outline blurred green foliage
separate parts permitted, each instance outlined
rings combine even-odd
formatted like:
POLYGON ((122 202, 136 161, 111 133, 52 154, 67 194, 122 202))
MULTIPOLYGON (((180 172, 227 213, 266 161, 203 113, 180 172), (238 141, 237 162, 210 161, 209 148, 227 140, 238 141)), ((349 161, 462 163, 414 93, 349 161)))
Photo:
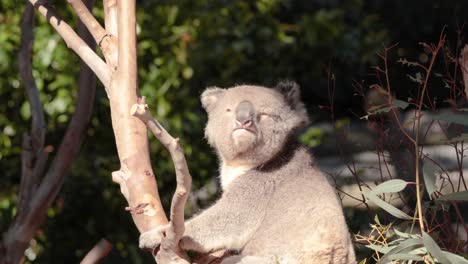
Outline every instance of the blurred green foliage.
MULTIPOLYGON (((373 54, 383 46, 399 42, 401 54, 418 57, 418 42, 436 39, 445 24, 454 32, 463 22, 462 17, 468 13, 467 1, 412 1, 314 0, 308 1, 274 0, 238 1, 216 0, 142 1, 137 1, 139 82, 142 94, 146 96, 154 114, 173 136, 180 137, 186 153, 196 190, 212 179, 217 169, 215 157, 203 139, 203 128, 206 117, 199 103, 199 95, 205 87, 214 85, 226 87, 241 83, 253 83, 272 85, 280 79, 293 79, 302 85, 304 99, 314 118, 324 118, 317 105, 328 105, 327 71, 332 70, 336 77, 335 103, 338 114, 343 115, 350 109, 361 111, 362 102, 354 94, 352 80, 363 78, 377 58, 373 54)), ((125 202, 117 186, 111 182, 110 172, 119 168, 111 125, 108 103, 104 90, 99 86, 87 137, 58 198, 48 213, 48 218, 27 255, 35 263, 77 263, 101 237, 106 237, 116 246, 105 263, 151 263, 150 257, 137 248, 138 234, 128 213, 124 211, 125 202)), ((14 214, 20 174, 20 146, 22 134, 29 129, 30 111, 18 73, 16 54, 20 45, 20 22, 23 5, 13 0, 0 0, 0 110, 0 168, 2 175, 0 189, 0 231, 5 232, 14 214)), ((78 59, 42 17, 37 14, 36 19, 33 68, 47 117, 47 145, 58 146, 73 110, 77 87, 78 59)), ((152 159, 164 205, 169 205, 175 181, 169 156, 155 140, 151 138, 152 159)), ((76 18, 62 2, 54 4, 65 20, 74 26, 76 18)), ((99 2, 94 13, 102 19, 102 7, 99 2)), ((206 205, 210 200, 195 201, 195 207, 206 205)), ((320 131, 305 136, 320 139, 320 131)))

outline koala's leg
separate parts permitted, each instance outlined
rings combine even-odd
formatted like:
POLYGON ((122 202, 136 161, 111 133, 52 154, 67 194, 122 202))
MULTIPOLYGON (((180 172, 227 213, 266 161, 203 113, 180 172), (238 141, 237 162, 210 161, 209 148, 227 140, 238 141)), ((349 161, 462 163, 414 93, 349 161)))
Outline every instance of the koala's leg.
POLYGON ((220 263, 223 264, 294 264, 297 262, 291 262, 283 260, 282 259, 281 257, 270 256, 266 257, 250 256, 236 255, 238 256, 233 256, 225 259, 220 263))
POLYGON ((258 216, 263 214, 260 212, 255 212, 257 218, 253 217, 248 211, 239 204, 238 208, 232 208, 233 204, 227 205, 220 201, 197 216, 191 219, 185 223, 185 231, 180 243, 181 249, 202 252, 208 252, 220 249, 239 250, 243 248, 245 244, 249 241, 257 229, 262 218, 258 216))
POLYGON ((274 186, 266 185, 259 187, 252 184, 246 184, 246 186, 241 186, 243 191, 242 196, 237 192, 226 192, 214 205, 209 208, 185 223, 185 231, 180 244, 182 249, 203 252, 208 252, 219 249, 238 250, 242 249, 248 241, 250 241, 260 225, 262 223, 269 200, 269 196, 272 192, 274 186))

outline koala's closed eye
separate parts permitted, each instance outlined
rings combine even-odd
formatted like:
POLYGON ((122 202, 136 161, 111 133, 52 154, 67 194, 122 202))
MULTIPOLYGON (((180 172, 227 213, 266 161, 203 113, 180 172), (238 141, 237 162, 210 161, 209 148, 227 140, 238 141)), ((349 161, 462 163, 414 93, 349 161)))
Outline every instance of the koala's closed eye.
POLYGON ((259 119, 262 120, 272 119, 275 120, 275 121, 280 119, 279 115, 273 114, 274 113, 265 112, 261 112, 259 115, 259 119))

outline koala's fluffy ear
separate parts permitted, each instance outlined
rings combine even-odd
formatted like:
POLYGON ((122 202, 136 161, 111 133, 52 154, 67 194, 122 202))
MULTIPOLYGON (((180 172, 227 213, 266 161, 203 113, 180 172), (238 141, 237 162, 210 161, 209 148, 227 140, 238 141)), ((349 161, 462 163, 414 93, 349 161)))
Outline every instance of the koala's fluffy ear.
POLYGON ((309 116, 308 118, 307 111, 301 99, 300 92, 300 87, 296 82, 290 81, 283 81, 278 83, 274 89, 276 90, 284 96, 285 100, 289 105, 297 114, 298 122, 297 127, 301 127, 305 126, 310 123, 309 116))
POLYGON ((224 94, 226 90, 221 88, 215 87, 209 87, 202 93, 201 98, 201 102, 204 109, 208 112, 215 106, 217 102, 224 94))
POLYGON ((299 85, 295 82, 291 81, 281 81, 283 82, 279 82, 276 86, 275 89, 283 95, 286 101, 291 107, 292 109, 296 109, 297 105, 302 105, 300 94, 300 89, 299 85))

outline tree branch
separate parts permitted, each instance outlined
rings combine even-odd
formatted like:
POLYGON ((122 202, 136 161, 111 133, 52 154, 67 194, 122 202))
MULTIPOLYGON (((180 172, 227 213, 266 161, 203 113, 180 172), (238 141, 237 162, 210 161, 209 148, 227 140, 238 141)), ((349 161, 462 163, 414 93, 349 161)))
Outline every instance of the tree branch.
MULTIPOLYGON (((5 257, 0 257, 1 263, 14 264, 19 263, 30 241, 43 222, 46 216, 47 209, 55 198, 61 187, 72 163, 77 155, 89 121, 91 114, 95 91, 95 77, 88 67, 81 67, 80 72, 80 83, 76 111, 73 116, 55 157, 50 167, 40 185, 29 200, 20 221, 14 221, 5 234, 2 241, 5 251, 5 257)), ((39 175, 46 161, 38 161, 38 165, 34 173, 39 175)), ((90 40, 90 46, 94 46, 92 38, 88 37, 83 37, 86 41, 90 40)))
MULTIPOLYGON (((113 75, 109 89, 111 94, 110 101, 112 121, 118 153, 121 164, 120 170, 112 173, 112 179, 120 185, 121 191, 129 205, 127 209, 131 212, 135 224, 140 232, 144 232, 154 229, 158 226, 167 224, 167 219, 160 201, 156 183, 149 158, 147 131, 145 125, 130 114, 130 107, 137 102, 138 93, 137 88, 136 39, 135 0, 117 1, 118 23, 118 66, 113 75)), ((109 0, 105 5, 109 4, 109 0)))
POLYGON ((46 4, 39 0, 29 0, 29 2, 35 6, 38 11, 42 14, 55 29, 60 35, 66 43, 68 47, 72 49, 93 71, 104 85, 104 86, 108 87, 110 80, 110 72, 109 68, 103 60, 76 34, 74 30, 57 15, 53 9, 46 4))
POLYGON ((99 23, 81 0, 68 0, 69 3, 72 7, 80 19, 81 21, 86 27, 93 37, 96 43, 100 43, 102 40, 107 34, 105 30, 99 23))
POLYGON ((116 0, 103 0, 104 12, 105 25, 106 31, 115 36, 118 37, 117 14, 117 4, 116 0))
POLYGON ((459 61, 460 65, 460 69, 461 69, 464 82, 464 86, 465 96, 468 101, 468 44, 466 44, 462 50, 460 56, 459 61))
POLYGON ((32 141, 34 147, 42 147, 44 144, 46 132, 46 128, 43 108, 40 100, 38 88, 37 87, 32 72, 32 50, 34 38, 33 30, 34 28, 34 8, 27 0, 26 3, 21 23, 21 46, 18 55, 18 59, 19 71, 24 83, 24 86, 28 101, 31 108, 31 134, 33 142, 32 141))
POLYGON ((102 259, 108 255, 112 248, 112 244, 108 241, 105 239, 101 239, 87 254, 83 259, 80 264, 93 264, 97 263, 102 259))
POLYGON ((32 195, 37 187, 40 176, 42 175, 44 166, 47 159, 47 152, 43 152, 46 132, 46 128, 43 108, 40 99, 39 92, 32 73, 32 49, 34 38, 33 30, 34 28, 34 8, 27 0, 22 18, 21 25, 21 46, 18 55, 19 72, 24 84, 26 94, 31 110, 31 130, 30 134, 25 133, 23 136, 22 151, 22 164, 20 190, 18 196, 18 207, 16 220, 21 222, 24 215, 24 211, 29 203, 32 195))
POLYGON ((154 135, 164 146, 170 153, 175 169, 177 186, 172 201, 171 206, 169 227, 161 243, 161 247, 156 257, 158 263, 189 263, 183 258, 184 254, 178 246, 179 242, 185 231, 184 218, 184 209, 191 187, 192 180, 183 151, 179 143, 179 139, 174 139, 160 124, 151 114, 143 96, 139 103, 132 106, 131 114, 137 117, 151 130, 154 135))

